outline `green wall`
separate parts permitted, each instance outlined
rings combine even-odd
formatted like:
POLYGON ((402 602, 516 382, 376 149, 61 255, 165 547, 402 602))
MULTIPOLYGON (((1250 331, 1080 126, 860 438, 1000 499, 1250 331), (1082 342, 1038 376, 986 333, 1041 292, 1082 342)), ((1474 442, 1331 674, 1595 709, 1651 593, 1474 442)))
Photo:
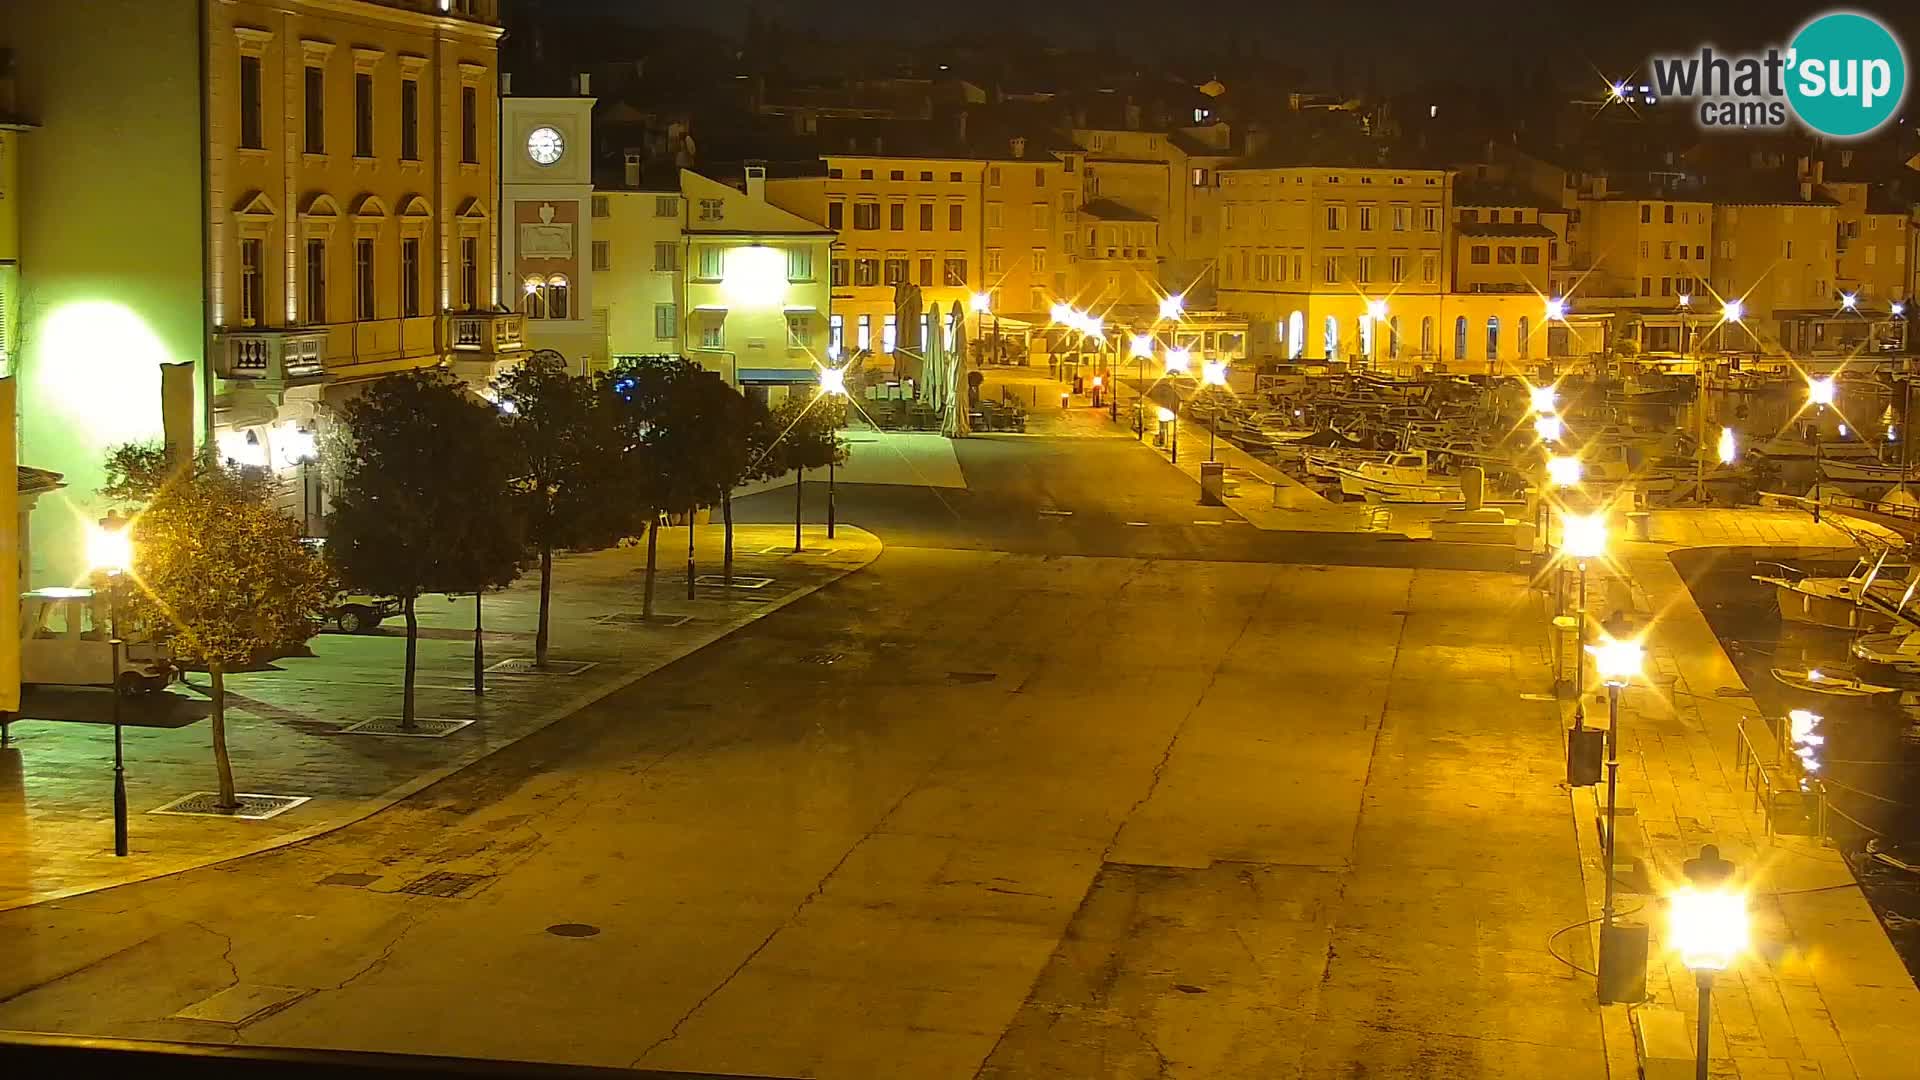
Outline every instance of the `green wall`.
POLYGON ((22 139, 18 373, 20 461, 66 474, 68 489, 41 502, 33 517, 33 584, 65 584, 81 572, 82 524, 100 515, 96 497, 104 451, 116 443, 160 437, 159 364, 204 360, 207 339, 203 301, 201 89, 198 0, 86 0, 17 4, 0 24, 0 44, 15 48, 20 111, 40 126, 22 139))

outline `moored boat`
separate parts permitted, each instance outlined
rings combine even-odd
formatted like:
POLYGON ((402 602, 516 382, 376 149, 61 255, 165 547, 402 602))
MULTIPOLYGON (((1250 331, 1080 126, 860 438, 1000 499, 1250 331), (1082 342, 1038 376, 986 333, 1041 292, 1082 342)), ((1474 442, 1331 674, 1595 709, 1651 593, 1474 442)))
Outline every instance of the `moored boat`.
POLYGON ((1846 674, 1827 673, 1817 669, 1802 670, 1774 668, 1770 672, 1781 683, 1803 691, 1843 697, 1878 697, 1900 693, 1898 687, 1874 684, 1846 674))

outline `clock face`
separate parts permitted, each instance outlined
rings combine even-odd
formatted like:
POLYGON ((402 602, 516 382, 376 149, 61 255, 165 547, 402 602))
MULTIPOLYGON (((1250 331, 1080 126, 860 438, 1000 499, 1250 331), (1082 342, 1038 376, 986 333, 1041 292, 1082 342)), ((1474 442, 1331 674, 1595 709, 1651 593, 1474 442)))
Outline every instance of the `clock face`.
POLYGON ((527 147, 528 154, 533 161, 543 166, 552 165, 560 159, 564 151, 564 141, 562 136, 555 128, 543 126, 533 130, 528 136, 527 147))

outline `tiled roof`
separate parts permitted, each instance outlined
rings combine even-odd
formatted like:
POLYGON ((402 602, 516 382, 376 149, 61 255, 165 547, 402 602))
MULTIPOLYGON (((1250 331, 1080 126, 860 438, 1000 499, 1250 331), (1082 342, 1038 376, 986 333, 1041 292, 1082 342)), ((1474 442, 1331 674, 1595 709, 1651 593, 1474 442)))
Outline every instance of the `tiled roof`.
POLYGON ((55 490, 64 486, 64 478, 62 474, 48 470, 22 465, 17 467, 17 490, 19 494, 37 494, 55 490))
POLYGON ((1516 223, 1458 222, 1455 227, 1461 235, 1476 237, 1515 238, 1549 238, 1555 235, 1550 229, 1538 223, 1516 223))
POLYGON ((1084 204, 1080 209, 1083 214, 1099 220, 1110 221, 1153 222, 1158 220, 1150 215, 1118 203, 1110 199, 1096 199, 1084 204))
POLYGON ((1517 186, 1486 181, 1475 181, 1462 178, 1455 182, 1453 204, 1462 207, 1539 207, 1540 200, 1526 190, 1517 186))

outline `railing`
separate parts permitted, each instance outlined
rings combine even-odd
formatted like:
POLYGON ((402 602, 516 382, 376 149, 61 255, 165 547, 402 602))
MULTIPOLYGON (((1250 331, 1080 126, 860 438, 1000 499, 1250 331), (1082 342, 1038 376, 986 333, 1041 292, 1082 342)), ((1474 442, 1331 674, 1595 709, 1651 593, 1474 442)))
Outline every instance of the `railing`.
MULTIPOLYGON (((1826 783, 1808 775, 1796 783, 1788 784, 1784 776, 1776 776, 1774 772, 1784 772, 1783 765, 1786 759, 1776 754, 1770 771, 1768 762, 1762 761, 1747 729, 1747 721, 1743 718, 1737 725, 1736 765, 1741 771, 1743 791, 1751 782, 1754 794, 1750 808, 1759 810, 1764 818, 1766 835, 1770 842, 1775 834, 1775 813, 1780 795, 1788 793, 1811 795, 1813 800, 1812 834, 1824 844, 1834 843, 1829 831, 1829 812, 1836 813, 1871 833, 1878 832, 1830 806, 1826 783)), ((1775 734, 1769 729, 1768 742, 1770 746, 1778 746, 1775 734)))
POLYGON ((448 338, 451 350, 458 352, 513 352, 522 348, 524 341, 524 314, 511 312, 453 314, 448 316, 449 325, 448 338))
POLYGON ((304 328, 222 328, 217 333, 218 346, 215 352, 216 374, 222 378, 239 381, 284 381, 315 377, 323 374, 327 331, 324 327, 304 328))

